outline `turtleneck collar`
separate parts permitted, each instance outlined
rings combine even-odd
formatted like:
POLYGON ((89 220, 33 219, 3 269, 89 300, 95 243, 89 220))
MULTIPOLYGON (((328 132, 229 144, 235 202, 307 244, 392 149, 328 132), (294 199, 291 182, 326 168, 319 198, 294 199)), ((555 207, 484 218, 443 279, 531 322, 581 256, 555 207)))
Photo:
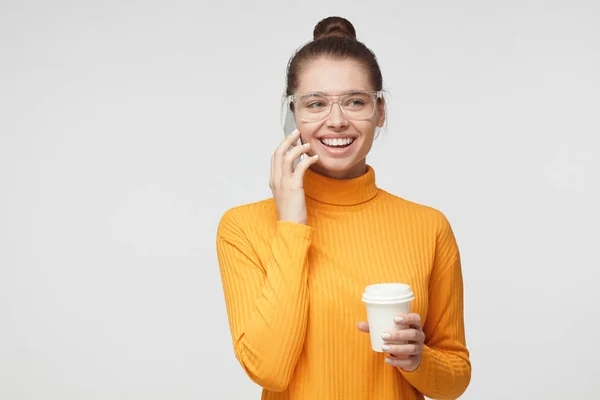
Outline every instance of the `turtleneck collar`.
POLYGON ((372 167, 367 164, 367 169, 366 173, 358 177, 350 179, 336 179, 327 177, 319 174, 309 169, 305 172, 304 179, 304 189, 306 196, 319 202, 332 205, 346 206, 364 203, 374 198, 378 191, 375 180, 375 173, 372 167))

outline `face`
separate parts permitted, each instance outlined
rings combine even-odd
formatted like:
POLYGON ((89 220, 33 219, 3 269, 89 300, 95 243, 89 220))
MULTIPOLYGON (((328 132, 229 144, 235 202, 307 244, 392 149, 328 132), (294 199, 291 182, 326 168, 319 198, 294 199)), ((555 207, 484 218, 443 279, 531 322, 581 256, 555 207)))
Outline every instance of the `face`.
MULTIPOLYGON (((366 170, 366 157, 372 146, 375 132, 377 127, 382 127, 385 119, 385 108, 383 99, 377 103, 374 114, 367 120, 359 120, 349 119, 342 111, 338 103, 333 104, 330 114, 323 120, 316 122, 302 122, 296 114, 296 124, 301 134, 302 143, 310 143, 311 147, 309 155, 319 154, 319 162, 313 165, 312 169, 316 172, 336 179, 347 179, 361 176, 366 170), (339 146, 340 143, 346 143, 351 142, 348 146, 339 146), (339 139, 332 143, 331 139, 339 139)), ((351 60, 339 60, 328 58, 322 58, 310 62, 302 71, 299 77, 299 86, 294 94, 317 92, 323 92, 329 95, 336 95, 355 90, 374 91, 369 79, 368 71, 358 62, 351 60)))

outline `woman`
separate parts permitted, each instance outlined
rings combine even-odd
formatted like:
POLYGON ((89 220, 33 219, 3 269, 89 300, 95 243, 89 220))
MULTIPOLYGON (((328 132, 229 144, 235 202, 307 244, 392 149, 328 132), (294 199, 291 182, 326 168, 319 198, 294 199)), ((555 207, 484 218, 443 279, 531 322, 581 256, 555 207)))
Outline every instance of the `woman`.
POLYGON ((273 199, 229 209, 221 219, 217 236, 217 250, 235 355, 250 378, 264 388, 262 399, 421 399, 425 396, 436 399, 456 399, 464 392, 470 381, 471 367, 465 340, 463 316, 463 289, 459 251, 449 223, 441 212, 387 193, 376 186, 374 169, 365 162, 376 132, 385 122, 385 99, 382 92, 382 77, 376 58, 370 50, 357 40, 351 23, 340 17, 330 17, 319 22, 314 30, 314 40, 299 50, 288 64, 287 93, 298 130, 283 140, 272 156, 270 178, 273 199), (360 298, 366 285, 380 282, 401 282, 409 284, 416 296, 409 314, 396 316, 395 322, 407 328, 381 335, 385 341, 381 353, 371 350, 365 307, 360 298), (294 169, 294 161, 304 154, 303 158, 294 169), (303 144, 294 145, 299 138, 303 144))

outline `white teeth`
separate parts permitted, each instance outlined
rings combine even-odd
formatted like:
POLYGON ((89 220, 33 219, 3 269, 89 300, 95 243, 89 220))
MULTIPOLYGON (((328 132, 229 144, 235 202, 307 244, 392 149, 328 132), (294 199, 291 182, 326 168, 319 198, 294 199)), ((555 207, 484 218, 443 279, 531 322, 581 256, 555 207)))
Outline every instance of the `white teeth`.
POLYGON ((352 143, 354 139, 350 138, 345 138, 343 139, 321 139, 321 142, 329 146, 341 146, 348 145, 352 143))

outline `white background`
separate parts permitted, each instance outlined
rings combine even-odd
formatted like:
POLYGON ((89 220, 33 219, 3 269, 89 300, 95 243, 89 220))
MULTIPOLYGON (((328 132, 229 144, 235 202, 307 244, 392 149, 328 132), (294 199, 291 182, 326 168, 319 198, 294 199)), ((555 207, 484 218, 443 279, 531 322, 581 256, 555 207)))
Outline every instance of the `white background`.
POLYGON ((388 130, 378 138, 368 161, 375 168, 379 186, 399 196, 441 209, 452 223, 462 252, 465 284, 467 337, 473 364, 473 380, 463 399, 590 399, 600 397, 598 373, 600 299, 598 294, 600 174, 600 4, 595 1, 451 1, 302 2, 94 1, 0 1, 0 399, 259 399, 260 389, 247 378, 234 358, 215 250, 215 232, 220 217, 227 208, 269 197, 268 176, 271 153, 282 138, 279 113, 286 63, 296 48, 311 39, 314 25, 328 15, 342 15, 352 20, 359 38, 377 53, 390 96, 388 130))

